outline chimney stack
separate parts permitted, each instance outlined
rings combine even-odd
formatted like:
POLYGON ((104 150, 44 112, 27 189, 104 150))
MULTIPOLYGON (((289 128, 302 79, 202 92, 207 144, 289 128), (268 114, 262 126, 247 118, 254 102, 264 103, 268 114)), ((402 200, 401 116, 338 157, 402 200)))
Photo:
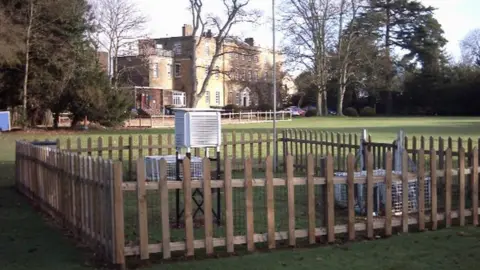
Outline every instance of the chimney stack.
POLYGON ((254 46, 254 38, 247 38, 245 39, 245 43, 246 43, 251 46, 254 46))
POLYGON ((184 24, 182 28, 182 36, 192 36, 193 34, 193 29, 192 25, 186 24, 184 24))

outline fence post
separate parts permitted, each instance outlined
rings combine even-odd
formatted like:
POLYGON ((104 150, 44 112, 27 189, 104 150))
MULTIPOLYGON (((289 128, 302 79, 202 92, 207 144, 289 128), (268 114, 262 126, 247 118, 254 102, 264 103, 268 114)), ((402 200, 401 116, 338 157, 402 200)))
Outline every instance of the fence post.
POLYGON ((140 256, 141 260, 145 260, 149 259, 148 240, 148 216, 146 184, 145 169, 145 164, 140 156, 137 161, 137 193, 138 215, 138 233, 140 249, 140 256))
POLYGON ((478 151, 476 146, 470 153, 471 156, 472 154, 471 161, 472 168, 471 175, 471 182, 472 202, 472 206, 473 210, 472 213, 473 217, 473 221, 472 222, 474 226, 478 226, 479 222, 478 217, 478 208, 479 204, 478 199, 478 151))
POLYGON ((129 181, 133 181, 133 138, 130 134, 128 141, 128 159, 129 177, 128 179, 129 181))
POLYGON ((244 190, 245 198, 245 212, 246 220, 245 218, 246 224, 246 237, 247 249, 249 252, 253 252, 255 248, 254 237, 254 220, 253 197, 252 166, 251 159, 248 158, 244 160, 244 173, 245 187, 244 185, 245 191, 244 190))
POLYGON ((294 194, 295 190, 293 181, 294 173, 293 161, 293 157, 289 155, 287 158, 287 177, 286 181, 287 189, 287 199, 288 207, 287 205, 288 213, 288 234, 289 246, 293 247, 296 245, 295 228, 295 199, 294 194))
POLYGON ((283 156, 283 168, 285 173, 286 171, 286 157, 289 153, 288 152, 287 141, 286 143, 287 137, 287 132, 288 131, 284 130, 282 132, 282 138, 283 156))
POLYGON ((112 253, 113 262, 121 267, 121 269, 125 269, 125 260, 124 249, 125 245, 124 222, 124 212, 123 192, 122 188, 123 178, 123 167, 122 162, 118 161, 113 164, 113 168, 114 172, 113 177, 113 195, 112 199, 113 215, 113 231, 111 238, 113 239, 113 243, 114 247, 112 248, 113 254, 112 253))

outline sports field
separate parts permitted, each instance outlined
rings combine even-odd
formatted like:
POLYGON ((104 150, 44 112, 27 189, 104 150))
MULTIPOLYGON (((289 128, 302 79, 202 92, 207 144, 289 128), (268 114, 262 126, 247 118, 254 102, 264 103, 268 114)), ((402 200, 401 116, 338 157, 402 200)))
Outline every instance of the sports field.
MULTIPOLYGON (((150 269, 280 269, 428 269, 474 269, 480 249, 480 230, 471 228, 462 230, 458 229, 416 234, 379 241, 364 243, 357 243, 346 246, 319 248, 293 251, 289 250, 263 254, 258 254, 242 257, 176 264, 158 265, 150 269)), ((92 269, 89 254, 76 247, 65 236, 42 219, 13 189, 14 156, 15 140, 25 139, 30 140, 56 139, 97 137, 165 133, 174 131, 171 129, 157 130, 113 131, 108 130, 83 132, 14 132, 0 135, 0 261, 1 269, 92 269)), ((328 117, 295 119, 291 122, 280 122, 278 128, 311 128, 320 130, 347 133, 360 133, 362 128, 367 128, 375 141, 382 142, 391 142, 395 137, 399 129, 404 129, 407 135, 461 138, 465 139, 471 137, 476 139, 480 137, 480 118, 347 118, 328 117)), ((271 124, 226 125, 223 129, 248 130, 271 129, 271 124)))

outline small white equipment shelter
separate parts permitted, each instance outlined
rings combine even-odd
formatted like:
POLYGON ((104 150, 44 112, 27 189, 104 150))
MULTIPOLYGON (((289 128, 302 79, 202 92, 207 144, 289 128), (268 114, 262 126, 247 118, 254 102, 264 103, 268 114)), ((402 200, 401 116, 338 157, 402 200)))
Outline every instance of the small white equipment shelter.
POLYGON ((175 142, 177 150, 181 148, 186 148, 188 154, 191 148, 217 148, 218 153, 221 143, 221 110, 211 109, 202 109, 178 108, 174 109, 175 115, 175 142))
MULTIPOLYGON (((186 150, 185 156, 189 158, 193 161, 191 154, 192 148, 203 148, 205 151, 205 156, 216 163, 216 179, 220 179, 220 165, 221 133, 221 110, 214 109, 173 108, 175 115, 175 136, 176 158, 176 164, 177 180, 181 180, 180 173, 180 165, 183 160, 179 154, 182 148, 186 150), (214 148, 216 152, 216 158, 209 158, 209 148, 214 148)), ((192 194, 193 200, 196 203, 197 207, 193 214, 194 219, 198 212, 211 211, 203 208, 203 194, 200 189, 196 189, 192 194), (198 201, 196 196, 199 196, 198 201)), ((213 213, 217 220, 219 226, 221 222, 221 196, 220 189, 216 189, 217 196, 216 209, 213 213)), ((176 199, 177 225, 179 225, 179 221, 184 211, 179 209, 180 205, 179 200, 180 195, 177 189, 176 199)))

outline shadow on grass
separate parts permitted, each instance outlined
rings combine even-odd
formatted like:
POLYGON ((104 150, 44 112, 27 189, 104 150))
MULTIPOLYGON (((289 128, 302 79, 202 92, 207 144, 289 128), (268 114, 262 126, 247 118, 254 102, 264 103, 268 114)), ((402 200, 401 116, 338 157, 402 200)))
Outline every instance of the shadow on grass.
POLYGON ((0 167, 0 265, 2 270, 37 269, 41 270, 45 269, 89 269, 85 260, 86 256, 80 253, 79 249, 74 246, 72 242, 62 235, 60 230, 51 225, 29 204, 28 200, 18 193, 13 185, 14 169, 14 163, 1 162, 0 167))

